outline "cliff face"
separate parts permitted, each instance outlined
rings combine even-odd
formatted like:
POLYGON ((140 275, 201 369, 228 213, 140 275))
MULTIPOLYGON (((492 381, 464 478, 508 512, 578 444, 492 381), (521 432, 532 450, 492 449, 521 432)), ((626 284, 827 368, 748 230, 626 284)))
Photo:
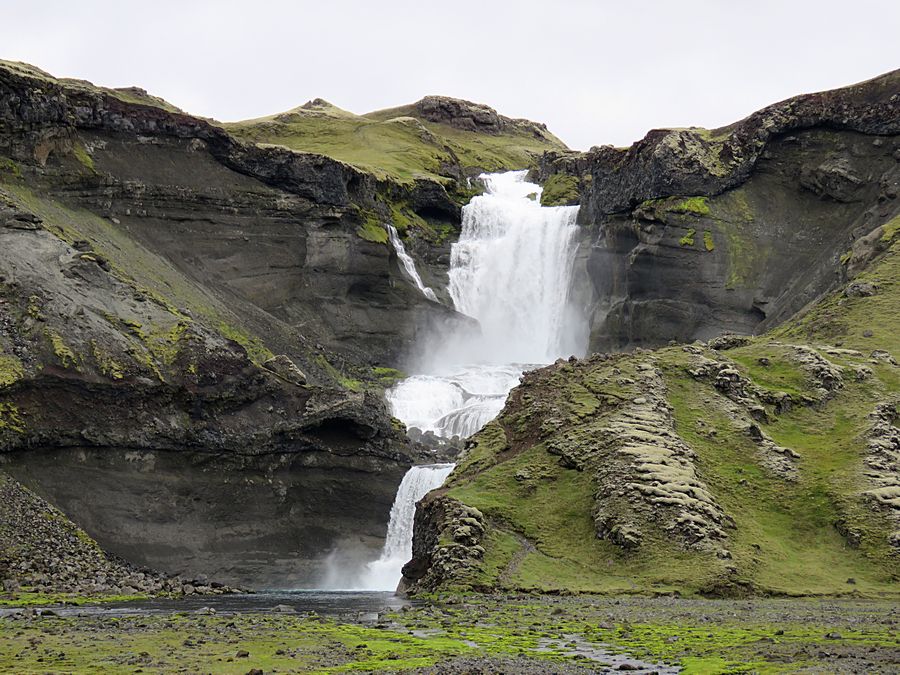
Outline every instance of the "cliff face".
POLYGON ((425 299, 402 278, 381 223, 391 221, 391 198, 452 221, 459 211, 443 187, 423 180, 399 186, 324 156, 240 143, 222 129, 136 91, 104 90, 83 82, 61 81, 21 64, 0 64, 0 460, 6 470, 63 510, 111 552, 172 573, 203 574, 247 585, 314 582, 328 550, 348 539, 362 549, 379 550, 397 484, 416 457, 391 422, 380 393, 393 364, 422 327, 456 319, 455 313, 425 299))
POLYGON ((764 109, 731 126, 710 131, 702 129, 656 130, 628 149, 596 148, 583 155, 562 154, 545 156, 539 175, 545 182, 567 176, 579 182, 582 206, 579 217, 585 230, 581 260, 582 284, 578 291, 592 320, 591 350, 600 351, 710 338, 726 330, 755 333, 777 325, 841 280, 839 259, 854 241, 893 214, 900 183, 898 168, 900 121, 900 72, 894 72, 851 87, 793 98, 764 109))
POLYGON ((274 118, 228 128, 189 115, 139 89, 106 89, 81 81, 59 79, 26 64, 0 62, 0 460, 4 469, 60 508, 113 554, 172 573, 203 574, 249 586, 315 584, 328 553, 335 548, 371 557, 381 546, 396 488, 408 466, 422 458, 393 424, 381 395, 416 336, 465 319, 443 305, 426 300, 402 274, 384 227, 392 223, 415 251, 436 265, 422 269, 430 284, 443 274, 439 264, 459 226, 460 206, 472 192, 461 181, 483 160, 487 168, 517 168, 545 147, 565 147, 538 125, 502 118, 485 107, 439 98, 440 106, 414 106, 409 118, 381 122, 346 113, 320 100, 274 118), (298 145, 295 138, 327 138, 303 125, 348 121, 349 155, 298 145), (384 142, 361 142, 355 131, 362 124, 384 142), (418 166, 417 161, 441 152, 441 163, 418 166), (394 153, 397 139, 408 143, 410 153, 394 153))
POLYGON ((591 357, 564 361, 526 375, 497 419, 472 439, 444 489, 430 494, 417 509, 413 560, 404 568, 404 585, 413 592, 458 588, 612 592, 681 592, 709 594, 895 592, 900 572, 900 520, 897 388, 900 228, 900 72, 844 89, 789 99, 724 129, 657 131, 627 150, 601 148, 585 153, 547 154, 535 174, 566 204, 580 193, 583 236, 575 293, 592 319, 591 357), (725 331, 759 335, 719 337, 725 331))
MULTIPOLYGON (((158 257, 189 285, 201 287, 210 298, 204 305, 220 304, 229 310, 228 321, 252 335, 265 335, 271 350, 288 354, 312 372, 319 370, 299 343, 320 344, 353 363, 388 365, 397 360, 423 322, 452 320, 452 313, 426 301, 403 281, 387 242, 382 223, 392 221, 386 193, 418 210, 458 219, 458 209, 441 186, 424 181, 405 184, 381 183, 372 175, 325 156, 242 143, 208 122, 153 106, 130 103, 104 91, 37 76, 12 66, 0 67, 0 152, 8 158, 4 182, 8 198, 51 200, 65 208, 81 209, 112 224, 112 236, 127 238, 145 253, 141 261, 104 249, 111 261, 125 268, 156 266, 158 257)), ((161 292, 172 294, 174 303, 188 303, 181 286, 165 278, 161 292)), ((75 231, 70 236, 90 239, 90 233, 75 231)))

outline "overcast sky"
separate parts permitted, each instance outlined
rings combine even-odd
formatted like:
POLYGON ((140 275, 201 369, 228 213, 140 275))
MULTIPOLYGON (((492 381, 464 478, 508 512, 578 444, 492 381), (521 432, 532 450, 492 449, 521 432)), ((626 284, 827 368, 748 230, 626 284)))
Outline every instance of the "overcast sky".
POLYGON ((790 95, 847 85, 900 67, 900 2, 888 0, 818 1, 764 0, 593 1, 587 0, 440 0, 192 1, 0 0, 0 58, 30 62, 56 75, 86 79, 105 86, 138 85, 192 113, 228 121, 268 115, 319 97, 357 113, 408 103, 428 94, 442 94, 487 103, 503 114, 541 121, 574 149, 604 144, 628 145, 652 128, 672 126, 722 126, 790 95))

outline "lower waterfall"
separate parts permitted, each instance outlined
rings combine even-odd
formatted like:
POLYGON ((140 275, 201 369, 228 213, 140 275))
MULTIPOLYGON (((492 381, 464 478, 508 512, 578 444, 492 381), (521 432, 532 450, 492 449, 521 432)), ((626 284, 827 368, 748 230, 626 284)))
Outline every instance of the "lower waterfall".
POLYGON ((387 536, 379 559, 368 563, 359 582, 361 588, 369 590, 394 590, 400 578, 403 565, 410 560, 412 553, 413 525, 416 503, 432 490, 440 487, 454 468, 455 464, 435 464, 411 467, 405 475, 400 485, 391 510, 387 536))

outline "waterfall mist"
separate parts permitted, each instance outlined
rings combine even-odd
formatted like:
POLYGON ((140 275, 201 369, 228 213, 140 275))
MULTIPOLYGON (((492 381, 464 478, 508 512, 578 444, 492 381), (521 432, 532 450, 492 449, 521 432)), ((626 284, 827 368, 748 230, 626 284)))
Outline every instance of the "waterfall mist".
POLYGON ((412 467, 405 475, 400 485, 391 510, 388 531, 380 557, 373 561, 348 569, 346 565, 334 564, 334 560, 329 561, 329 572, 323 584, 324 588, 343 590, 379 590, 394 591, 401 576, 401 568, 412 556, 413 527, 416 503, 433 489, 440 487, 454 468, 455 464, 435 464, 412 467))

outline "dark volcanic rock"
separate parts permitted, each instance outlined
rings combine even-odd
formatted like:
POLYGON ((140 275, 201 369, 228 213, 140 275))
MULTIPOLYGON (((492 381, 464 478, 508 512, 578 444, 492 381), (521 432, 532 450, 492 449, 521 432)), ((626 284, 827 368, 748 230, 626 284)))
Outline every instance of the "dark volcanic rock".
MULTIPOLYGON (((171 593, 181 592, 182 579, 135 567, 108 555, 81 529, 76 526, 54 507, 0 471, 0 577, 3 581, 3 592, 12 593, 28 588, 31 592, 45 593, 102 594, 171 593)), ((217 582, 215 593, 233 592, 228 588, 217 582)), ((207 583, 202 592, 213 591, 207 583)))
MULTIPOLYGON (((108 91, 43 77, 0 64, 0 155, 7 156, 25 188, 50 197, 64 208, 80 208, 110 220, 120 232, 232 308, 248 334, 266 335, 272 349, 292 357, 311 377, 315 370, 298 355, 296 325, 311 342, 322 344, 355 363, 397 363, 415 341, 415 335, 432 321, 452 320, 453 311, 428 301, 405 281, 388 245, 365 240, 356 232, 365 221, 390 222, 390 211, 377 194, 406 202, 419 214, 458 224, 459 209, 442 186, 425 180, 406 185, 384 182, 346 164, 321 155, 243 143, 208 121, 156 106, 125 102, 108 91)), ((5 216, 5 221, 29 227, 31 222, 5 216)))
POLYGON ((798 97, 770 106, 723 130, 655 130, 629 149, 597 148, 579 156, 551 155, 541 164, 542 179, 560 173, 577 176, 581 184, 584 241, 579 254, 576 293, 592 316, 591 349, 599 351, 711 338, 724 331, 756 333, 778 324, 846 278, 838 259, 854 261, 847 253, 857 241, 897 215, 900 177, 896 155, 900 142, 900 70, 851 87, 798 97))
POLYGON ((217 126, 168 108, 151 98, 137 104, 84 83, 55 80, 36 71, 0 63, 0 457, 8 471, 62 510, 112 553, 171 572, 200 573, 248 585, 315 582, 318 560, 347 537, 367 552, 380 548, 397 485, 416 457, 389 417, 370 366, 396 364, 419 332, 436 323, 458 321, 457 313, 427 300, 404 280, 390 246, 359 234, 390 220, 388 206, 375 199, 379 190, 410 201, 413 208, 448 220, 459 213, 441 186, 379 186, 373 176, 323 156, 241 143, 217 126))
POLYGON ((857 85, 825 92, 798 96, 769 106, 730 126, 710 131, 701 129, 653 130, 643 139, 627 149, 617 149, 610 146, 592 149, 586 156, 591 165, 592 187, 584 202, 583 222, 591 222, 604 215, 628 210, 645 200, 674 195, 713 195, 740 184, 748 178, 770 141, 803 130, 814 128, 851 131, 872 136, 890 136, 900 134, 900 71, 895 71, 857 85))
POLYGON ((513 128, 528 131, 539 138, 547 134, 546 125, 523 119, 512 119, 498 114, 496 110, 486 105, 444 96, 427 96, 412 106, 417 116, 429 121, 444 124, 461 129, 496 135, 513 128))

